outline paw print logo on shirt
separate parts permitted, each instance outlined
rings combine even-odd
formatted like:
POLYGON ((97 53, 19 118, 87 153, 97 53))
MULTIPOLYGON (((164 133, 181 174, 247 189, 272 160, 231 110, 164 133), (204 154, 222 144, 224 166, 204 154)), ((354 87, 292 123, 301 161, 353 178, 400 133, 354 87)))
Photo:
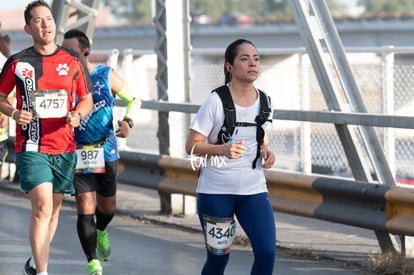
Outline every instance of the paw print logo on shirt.
POLYGON ((33 78, 33 70, 32 70, 25 68, 22 70, 22 76, 25 78, 33 78))
POLYGON ((64 64, 59 64, 56 69, 58 71, 58 75, 60 76, 64 75, 68 75, 68 73, 69 69, 70 69, 66 63, 64 64))

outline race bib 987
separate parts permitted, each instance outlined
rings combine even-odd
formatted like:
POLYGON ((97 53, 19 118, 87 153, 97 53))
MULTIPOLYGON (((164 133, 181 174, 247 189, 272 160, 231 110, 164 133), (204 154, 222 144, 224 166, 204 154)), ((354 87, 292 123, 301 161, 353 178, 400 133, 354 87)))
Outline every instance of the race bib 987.
POLYGON ((76 149, 77 157, 77 164, 75 170, 76 173, 105 173, 104 148, 100 145, 86 145, 76 149))

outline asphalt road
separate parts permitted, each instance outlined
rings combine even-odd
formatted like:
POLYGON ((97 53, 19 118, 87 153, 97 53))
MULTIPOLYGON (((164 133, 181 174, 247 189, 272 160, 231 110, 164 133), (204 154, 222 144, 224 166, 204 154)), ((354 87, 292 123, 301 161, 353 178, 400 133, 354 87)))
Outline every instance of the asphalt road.
MULTIPOLYGON (((115 274, 161 275, 166 274, 188 275, 199 274, 204 261, 205 252, 203 246, 201 233, 195 230, 189 230, 169 224, 153 222, 149 219, 138 219, 129 214, 119 213, 114 219, 110 227, 110 237, 113 249, 113 260, 103 263, 104 275, 115 274)), ((30 214, 30 207, 29 200, 18 191, 0 188, 0 233, 0 274, 20 274, 24 263, 30 254, 30 248, 28 240, 28 226, 30 214)), ((62 210, 58 230, 52 248, 49 270, 49 274, 86 274, 86 261, 81 250, 76 231, 76 214, 73 203, 66 201, 62 210)), ((279 247, 274 274, 288 275, 367 274, 371 274, 358 265, 349 264, 336 260, 332 260, 322 257, 306 257, 302 254, 294 253, 285 247, 279 247)), ((234 246, 232 253, 225 275, 236 275, 248 274, 253 257, 249 248, 245 246, 234 246)), ((297 235, 295 242, 299 242, 304 236, 297 235)), ((293 233, 299 228, 292 228, 293 233)), ((120 195, 124 194, 120 191, 120 195)))

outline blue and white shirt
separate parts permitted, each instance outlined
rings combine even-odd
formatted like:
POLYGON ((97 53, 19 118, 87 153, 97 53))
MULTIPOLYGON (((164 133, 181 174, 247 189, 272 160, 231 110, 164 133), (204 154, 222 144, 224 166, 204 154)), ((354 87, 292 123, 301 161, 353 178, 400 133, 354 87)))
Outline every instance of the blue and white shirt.
POLYGON ((113 120, 113 110, 115 97, 112 92, 110 86, 110 75, 112 68, 107 66, 97 65, 91 73, 90 75, 94 85, 93 94, 93 110, 84 118, 83 118, 79 127, 75 128, 75 138, 78 143, 84 144, 97 143, 105 140, 104 147, 105 162, 114 161, 119 159, 116 138, 114 131, 113 120))

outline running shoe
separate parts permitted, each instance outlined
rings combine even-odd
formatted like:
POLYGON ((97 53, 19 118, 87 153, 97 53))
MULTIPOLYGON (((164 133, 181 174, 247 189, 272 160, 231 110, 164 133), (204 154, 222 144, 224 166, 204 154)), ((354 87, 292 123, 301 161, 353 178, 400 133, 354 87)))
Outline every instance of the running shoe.
POLYGON ((26 262, 24 266, 24 268, 22 272, 22 275, 35 275, 37 274, 36 269, 31 266, 30 265, 31 256, 26 262))
POLYGON ((101 231, 102 230, 97 230, 97 246, 96 250, 97 254, 99 260, 103 261, 107 261, 111 259, 111 247, 110 242, 108 238, 108 232, 106 228, 105 230, 101 231))
POLYGON ((99 261, 95 259, 92 259, 92 260, 88 262, 88 275, 102 275, 102 267, 99 261))

